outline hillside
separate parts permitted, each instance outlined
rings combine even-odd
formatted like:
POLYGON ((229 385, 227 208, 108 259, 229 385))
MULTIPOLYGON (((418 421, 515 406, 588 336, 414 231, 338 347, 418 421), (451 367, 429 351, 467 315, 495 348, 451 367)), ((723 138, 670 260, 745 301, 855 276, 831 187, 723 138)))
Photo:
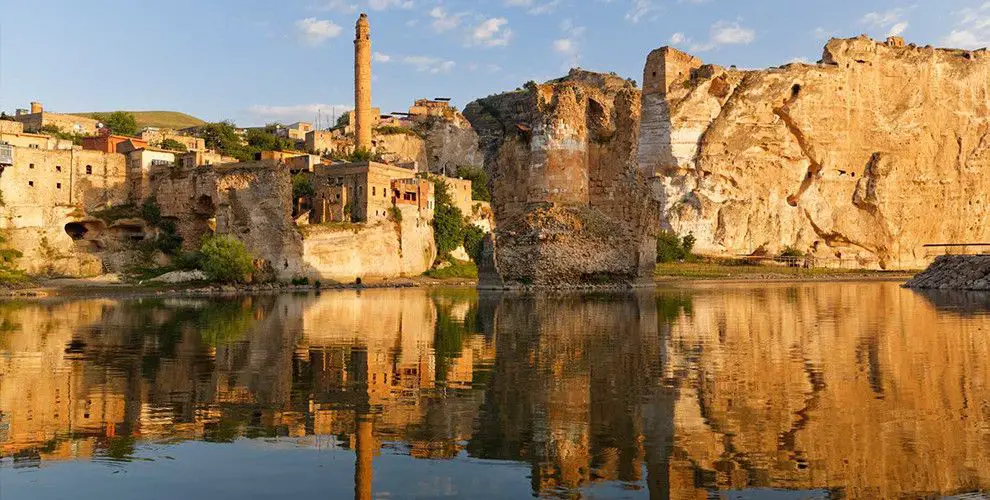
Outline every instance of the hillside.
MULTIPOLYGON (((154 127, 178 129, 206 124, 203 120, 184 113, 171 111, 127 111, 135 116, 136 121, 139 128, 150 127, 154 127)), ((71 113, 80 116, 90 117, 99 112, 86 112, 84 113, 71 113)))

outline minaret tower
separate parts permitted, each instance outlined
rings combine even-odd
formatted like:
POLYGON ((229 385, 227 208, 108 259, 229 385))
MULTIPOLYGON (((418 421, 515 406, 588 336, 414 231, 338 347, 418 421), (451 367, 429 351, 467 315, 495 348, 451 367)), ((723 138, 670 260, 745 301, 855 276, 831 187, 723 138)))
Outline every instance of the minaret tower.
POLYGON ((372 121, 371 90, 371 64, 372 54, 371 49, 370 28, 367 15, 363 12, 356 23, 355 54, 355 108, 354 112, 355 124, 355 148, 371 151, 372 145, 372 121))

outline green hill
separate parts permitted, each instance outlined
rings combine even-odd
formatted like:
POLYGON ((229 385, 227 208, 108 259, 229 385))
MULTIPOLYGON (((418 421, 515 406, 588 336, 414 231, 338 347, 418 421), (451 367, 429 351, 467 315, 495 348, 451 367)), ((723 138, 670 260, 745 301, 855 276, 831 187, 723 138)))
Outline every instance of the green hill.
MULTIPOLYGON (((152 127, 179 129, 189 127, 202 125, 206 123, 202 120, 193 116, 184 113, 171 111, 125 111, 134 115, 139 128, 152 127)), ((99 112, 86 112, 84 113, 71 113, 78 116, 90 117, 99 112)))

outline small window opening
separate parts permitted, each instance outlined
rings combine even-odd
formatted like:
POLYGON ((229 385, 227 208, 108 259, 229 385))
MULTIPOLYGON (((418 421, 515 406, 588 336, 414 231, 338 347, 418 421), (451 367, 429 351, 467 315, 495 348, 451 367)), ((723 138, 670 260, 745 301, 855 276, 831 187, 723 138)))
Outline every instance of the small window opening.
POLYGON ((88 174, 92 174, 92 166, 90 165, 86 165, 85 169, 85 173, 88 174))
POLYGON ((34 185, 34 181, 29 181, 28 184, 31 187, 35 186, 34 185))

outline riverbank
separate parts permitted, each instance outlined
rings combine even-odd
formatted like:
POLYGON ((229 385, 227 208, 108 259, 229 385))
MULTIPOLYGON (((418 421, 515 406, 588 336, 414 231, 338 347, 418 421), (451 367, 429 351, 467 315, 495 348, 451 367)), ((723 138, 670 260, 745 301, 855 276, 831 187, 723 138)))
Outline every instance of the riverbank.
MULTIPOLYGON (((323 290, 397 288, 474 288, 477 284, 477 279, 456 277, 452 278, 422 276, 406 278, 367 280, 359 284, 304 284, 270 283, 243 285, 224 285, 206 282, 168 283, 126 280, 114 275, 104 275, 99 277, 80 279, 44 279, 21 287, 0 289, 0 299, 40 297, 115 296, 143 297, 154 296, 222 296, 293 293, 323 290)), ((657 286, 679 282, 790 282, 907 281, 917 273, 908 271, 886 271, 843 269, 807 269, 796 267, 761 265, 729 265, 713 262, 658 264, 654 277, 657 286)))

